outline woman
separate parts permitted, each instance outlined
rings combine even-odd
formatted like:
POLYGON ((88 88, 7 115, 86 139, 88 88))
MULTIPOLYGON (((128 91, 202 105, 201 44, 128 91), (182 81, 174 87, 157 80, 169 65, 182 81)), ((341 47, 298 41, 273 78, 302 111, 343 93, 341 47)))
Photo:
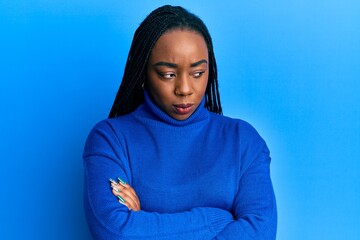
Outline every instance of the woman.
POLYGON ((270 156, 265 142, 249 124, 243 121, 222 116, 217 80, 217 71, 211 38, 206 27, 200 19, 180 7, 164 6, 152 12, 141 24, 135 33, 129 54, 122 82, 110 113, 109 118, 97 124, 91 132, 86 143, 84 153, 85 179, 85 210, 90 229, 95 239, 275 239, 277 218, 275 199, 269 172, 270 156))

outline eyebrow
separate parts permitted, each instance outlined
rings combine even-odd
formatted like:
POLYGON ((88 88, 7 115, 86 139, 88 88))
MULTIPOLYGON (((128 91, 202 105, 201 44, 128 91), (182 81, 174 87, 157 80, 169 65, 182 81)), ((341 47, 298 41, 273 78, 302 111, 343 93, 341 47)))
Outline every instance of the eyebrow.
POLYGON ((204 63, 208 64, 206 63, 209 63, 204 59, 203 59, 199 61, 191 64, 190 67, 195 67, 200 65, 204 63))
MULTIPOLYGON (((164 66, 172 68, 177 68, 178 66, 177 64, 168 62, 158 62, 152 66, 164 66)), ((190 67, 195 67, 200 65, 204 63, 208 64, 207 60, 203 59, 201 60, 191 64, 190 67)))

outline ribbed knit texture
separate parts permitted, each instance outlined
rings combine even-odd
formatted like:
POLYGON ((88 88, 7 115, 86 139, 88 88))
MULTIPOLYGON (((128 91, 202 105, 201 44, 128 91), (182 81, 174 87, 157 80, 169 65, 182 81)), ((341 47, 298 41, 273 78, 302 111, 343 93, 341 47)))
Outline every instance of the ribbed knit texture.
POLYGON ((209 112, 204 106, 204 99, 198 108, 188 119, 181 121, 173 119, 156 106, 145 92, 145 102, 130 114, 102 121, 93 128, 85 144, 84 157, 85 178, 84 195, 86 217, 94 239, 264 239, 268 240, 275 239, 277 218, 275 199, 269 172, 270 158, 265 142, 249 124, 243 121, 222 116, 209 112), (141 204, 141 211, 137 212, 130 211, 112 195, 108 179, 119 177, 126 181, 136 190, 141 204))

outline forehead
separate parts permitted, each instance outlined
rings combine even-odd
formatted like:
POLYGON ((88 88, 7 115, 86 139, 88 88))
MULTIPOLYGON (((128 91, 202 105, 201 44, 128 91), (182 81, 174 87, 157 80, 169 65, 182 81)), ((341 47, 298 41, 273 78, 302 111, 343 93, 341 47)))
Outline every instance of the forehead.
POLYGON ((194 31, 188 30, 182 30, 172 30, 164 33, 158 40, 154 46, 152 50, 150 59, 155 57, 158 58, 169 58, 173 59, 180 58, 203 58, 208 59, 208 51, 206 43, 203 37, 200 33, 194 31))

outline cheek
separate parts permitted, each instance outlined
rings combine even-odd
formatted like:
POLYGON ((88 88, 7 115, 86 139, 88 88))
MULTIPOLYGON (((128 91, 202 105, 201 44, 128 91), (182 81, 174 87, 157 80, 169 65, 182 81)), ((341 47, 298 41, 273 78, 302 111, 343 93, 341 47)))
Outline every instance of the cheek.
POLYGON ((163 105, 168 101, 169 101, 172 95, 172 86, 169 84, 165 84, 160 81, 152 81, 155 79, 148 79, 148 89, 151 96, 157 103, 158 104, 163 105))
POLYGON ((203 92, 205 93, 206 90, 209 83, 208 78, 209 77, 208 74, 207 74, 202 85, 203 92))

